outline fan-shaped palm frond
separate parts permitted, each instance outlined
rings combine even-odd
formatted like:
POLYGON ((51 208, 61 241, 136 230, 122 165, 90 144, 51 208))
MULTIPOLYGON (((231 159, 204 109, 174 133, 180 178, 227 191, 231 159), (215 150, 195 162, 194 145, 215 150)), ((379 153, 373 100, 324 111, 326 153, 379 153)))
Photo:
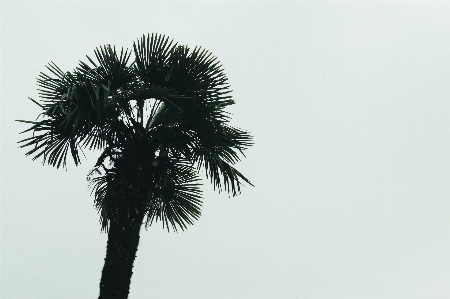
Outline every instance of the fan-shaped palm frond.
POLYGON ((100 219, 99 221, 101 225, 101 230, 107 232, 108 230, 108 224, 109 219, 108 210, 108 202, 107 198, 108 194, 108 174, 101 175, 102 173, 95 169, 101 176, 95 177, 90 179, 89 186, 91 189, 91 194, 94 193, 94 205, 100 215, 100 219))
POLYGON ((106 89, 115 91, 121 88, 126 88, 128 84, 134 83, 135 79, 133 68, 133 64, 128 64, 131 53, 131 51, 121 49, 120 57, 113 46, 108 45, 98 48, 96 48, 94 52, 98 62, 98 66, 89 56, 86 56, 93 67, 90 66, 81 60, 78 67, 74 70, 80 81, 89 82, 106 87, 109 81, 111 86, 106 89))
POLYGON ((176 47, 172 40, 170 42, 168 37, 161 35, 152 34, 147 36, 143 35, 141 39, 137 43, 133 43, 133 47, 135 55, 135 65, 136 71, 141 79, 148 84, 150 81, 153 86, 167 86, 163 83, 169 79, 171 70, 167 62, 173 48, 176 47))
POLYGON ((22 147, 35 146, 26 155, 34 155, 34 159, 44 156, 44 161, 59 168, 61 165, 66 166, 66 158, 69 147, 76 166, 80 161, 78 152, 83 146, 92 149, 102 149, 106 144, 108 135, 111 137, 114 130, 111 125, 118 122, 119 116, 129 109, 127 105, 123 105, 113 97, 123 91, 127 86, 135 81, 133 68, 127 65, 130 54, 122 51, 119 58, 113 48, 106 46, 95 51, 96 56, 99 62, 99 67, 88 57, 95 68, 91 68, 86 64, 80 61, 80 66, 73 73, 69 72, 63 73, 53 62, 47 66, 54 77, 41 73, 37 80, 40 92, 41 104, 34 100, 43 110, 41 114, 42 120, 31 122, 33 126, 24 132, 33 131, 33 137, 22 140, 22 147))
POLYGON ((187 228, 187 224, 191 224, 200 217, 201 213, 202 199, 200 187, 201 183, 196 171, 192 166, 188 160, 179 160, 171 159, 166 161, 160 171, 160 175, 154 189, 151 208, 149 211, 146 224, 146 228, 154 221, 162 220, 164 226, 169 230, 169 223, 176 232, 177 226, 183 230, 187 228))

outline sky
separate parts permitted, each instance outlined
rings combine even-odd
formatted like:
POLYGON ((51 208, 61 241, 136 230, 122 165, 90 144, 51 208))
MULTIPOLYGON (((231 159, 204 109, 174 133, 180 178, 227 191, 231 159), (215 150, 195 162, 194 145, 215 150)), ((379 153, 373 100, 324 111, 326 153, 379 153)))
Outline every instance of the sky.
POLYGON ((271 2, 255 1, 147 2, 83 1, 1 1, 0 167, 1 171, 0 234, 1 298, 16 299, 97 298, 106 249, 107 235, 100 232, 99 218, 88 190, 86 175, 95 163, 98 153, 86 151, 80 167, 70 163, 67 170, 53 168, 25 156, 26 150, 18 148, 17 141, 32 135, 18 135, 28 126, 13 120, 34 120, 41 111, 27 97, 38 98, 36 79, 51 60, 65 71, 71 71, 88 56, 93 57, 95 47, 109 44, 130 49, 143 34, 160 33, 192 47, 199 45, 211 51, 223 65, 237 103, 228 110, 234 115, 231 124, 251 132, 255 142, 237 167, 256 187, 246 186, 237 198, 215 192, 208 181, 204 181, 204 204, 201 218, 184 232, 166 233, 159 222, 142 232, 134 267, 129 298, 234 298, 357 299, 450 298, 450 65, 450 1, 313 1, 271 2))

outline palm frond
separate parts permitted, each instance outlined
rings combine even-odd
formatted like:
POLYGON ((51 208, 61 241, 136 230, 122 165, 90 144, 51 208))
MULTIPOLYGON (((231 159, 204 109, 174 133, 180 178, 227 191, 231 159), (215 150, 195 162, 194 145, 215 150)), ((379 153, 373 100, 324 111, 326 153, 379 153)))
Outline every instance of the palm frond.
POLYGON ((105 146, 107 140, 107 136, 112 134, 110 124, 117 120, 127 110, 128 106, 113 100, 113 96, 122 92, 127 85, 135 81, 132 66, 127 65, 131 52, 121 50, 120 58, 111 46, 96 48, 95 53, 99 66, 88 57, 95 68, 91 68, 86 64, 80 61, 80 66, 72 73, 63 71, 52 62, 46 67, 54 76, 52 77, 44 73, 39 73, 38 82, 41 102, 30 99, 43 109, 42 115, 44 120, 34 123, 32 127, 24 132, 33 131, 33 137, 19 142, 27 142, 21 147, 34 146, 26 155, 35 154, 34 159, 43 156, 45 161, 54 166, 66 166, 66 156, 70 150, 76 166, 80 161, 78 154, 79 146, 86 146, 92 149, 99 149, 105 146))
POLYGON ((146 227, 150 226, 153 222, 162 221, 163 225, 169 232, 169 226, 176 232, 177 228, 186 229, 188 224, 192 225, 201 215, 202 198, 201 183, 196 171, 187 160, 173 160, 167 162, 166 166, 162 170, 161 176, 154 189, 152 205, 147 216, 146 227))
POLYGON ((135 61, 136 63, 135 68, 141 79, 147 84, 158 86, 167 86, 162 84, 170 77, 171 70, 167 62, 172 49, 177 45, 172 43, 174 41, 163 35, 152 34, 147 36, 143 35, 141 39, 133 43, 133 47, 135 55, 135 61))
POLYGON ((63 105, 59 105, 59 103, 53 103, 55 104, 42 106, 47 110, 43 112, 44 119, 35 122, 19 121, 32 124, 32 127, 22 132, 33 131, 33 136, 20 141, 22 148, 32 146, 34 147, 25 154, 28 155, 33 155, 33 161, 42 156, 44 156, 43 163, 47 162, 49 164, 58 168, 61 166, 66 167, 66 159, 69 148, 76 166, 81 162, 78 153, 78 141, 80 138, 78 132, 74 132, 73 128, 66 124, 65 123, 67 117, 70 117, 69 112, 63 105))
POLYGON ((128 84, 132 84, 135 80, 134 79, 133 63, 129 65, 129 60, 131 52, 122 48, 119 56, 115 48, 110 45, 106 45, 95 49, 94 53, 97 59, 97 64, 88 56, 86 56, 93 67, 82 61, 79 62, 79 66, 74 71, 80 81, 85 82, 94 83, 95 85, 102 86, 110 93, 121 88, 125 88, 128 84), (109 81, 110 87, 106 87, 109 81))
POLYGON ((211 181, 215 191, 216 187, 220 193, 223 189, 234 196, 235 196, 241 192, 241 186, 243 181, 252 186, 255 186, 245 177, 228 162, 223 158, 224 154, 215 152, 193 149, 194 154, 192 158, 197 164, 198 172, 203 167, 206 171, 206 175, 211 181))
MULTIPOLYGON (((101 231, 108 232, 109 223, 108 206, 109 205, 108 200, 108 174, 106 174, 90 179, 89 185, 90 191, 91 189, 91 194, 94 193, 94 205, 100 215, 100 219, 99 221, 101 225, 101 231)), ((102 174, 95 168, 93 171, 97 170, 98 174, 102 174)))

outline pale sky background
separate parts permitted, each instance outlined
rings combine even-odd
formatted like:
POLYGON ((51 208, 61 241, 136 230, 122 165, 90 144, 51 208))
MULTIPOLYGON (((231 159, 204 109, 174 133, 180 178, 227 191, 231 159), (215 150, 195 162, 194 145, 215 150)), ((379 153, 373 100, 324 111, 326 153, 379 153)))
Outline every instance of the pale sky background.
POLYGON ((167 233, 160 223, 141 233, 129 299, 147 298, 326 299, 379 299, 450 298, 450 22, 450 2, 389 2, 385 1, 321 2, 215 2, 105 2, 43 2, 1 1, 1 283, 1 299, 24 299, 97 298, 106 249, 107 234, 101 234, 97 214, 87 188, 86 174, 96 161, 96 153, 89 153, 78 169, 71 163, 68 170, 56 169, 25 156, 25 149, 18 149, 19 132, 29 127, 14 119, 34 120, 40 111, 27 97, 37 98, 36 78, 51 60, 67 72, 71 70, 98 46, 108 44, 131 49, 132 43, 145 34, 154 32, 168 35, 179 43, 207 48, 222 62, 234 93, 233 124, 254 133, 256 145, 246 151, 247 157, 236 167, 257 186, 245 187, 241 195, 234 198, 214 192, 206 180, 203 216, 185 232, 167 233))

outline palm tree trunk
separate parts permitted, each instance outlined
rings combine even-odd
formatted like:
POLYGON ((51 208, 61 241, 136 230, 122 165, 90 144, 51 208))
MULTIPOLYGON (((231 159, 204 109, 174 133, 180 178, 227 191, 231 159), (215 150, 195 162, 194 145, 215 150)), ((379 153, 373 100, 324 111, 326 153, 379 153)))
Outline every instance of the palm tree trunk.
POLYGON ((100 294, 98 299, 128 299, 133 266, 139 242, 139 234, 149 203, 152 186, 152 180, 154 155, 148 154, 154 152, 153 147, 148 145, 144 142, 139 143, 139 139, 135 140, 130 138, 127 145, 121 149, 121 156, 114 161, 114 177, 109 183, 108 191, 109 197, 105 207, 108 213, 109 221, 108 241, 105 262, 100 283, 100 294))
POLYGON ((99 299, 124 299, 128 298, 133 266, 139 242, 139 233, 144 217, 144 213, 131 206, 131 204, 125 204, 120 207, 116 208, 114 214, 111 218, 108 236, 107 249, 105 261, 100 284, 100 292, 99 299))

